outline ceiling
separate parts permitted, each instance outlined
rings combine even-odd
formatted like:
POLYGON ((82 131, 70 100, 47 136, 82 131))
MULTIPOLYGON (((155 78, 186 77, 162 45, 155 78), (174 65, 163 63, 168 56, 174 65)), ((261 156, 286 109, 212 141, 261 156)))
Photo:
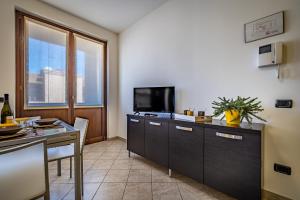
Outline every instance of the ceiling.
POLYGON ((93 23, 106 28, 112 31, 119 33, 127 28, 152 11, 160 6, 168 0, 40 0, 46 3, 58 8, 74 15, 80 17, 93 23))

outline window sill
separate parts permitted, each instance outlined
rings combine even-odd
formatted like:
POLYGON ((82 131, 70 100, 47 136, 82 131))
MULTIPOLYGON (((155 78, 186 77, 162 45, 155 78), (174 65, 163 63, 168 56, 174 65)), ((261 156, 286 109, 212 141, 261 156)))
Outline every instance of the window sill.
POLYGON ((63 109, 67 109, 70 107, 66 106, 52 106, 46 107, 48 106, 42 107, 26 107, 25 105, 24 110, 52 110, 63 109))
POLYGON ((80 109, 87 108, 104 108, 104 106, 103 105, 99 106, 88 106, 78 105, 73 107, 76 109, 80 109))

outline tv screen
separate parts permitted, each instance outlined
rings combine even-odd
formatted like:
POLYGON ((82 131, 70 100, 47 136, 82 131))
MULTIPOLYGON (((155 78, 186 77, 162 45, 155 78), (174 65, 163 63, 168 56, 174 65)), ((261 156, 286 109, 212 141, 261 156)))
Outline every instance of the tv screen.
POLYGON ((159 112, 172 113, 174 112, 175 102, 175 88, 173 87, 149 87, 147 88, 134 88, 134 112, 159 112))

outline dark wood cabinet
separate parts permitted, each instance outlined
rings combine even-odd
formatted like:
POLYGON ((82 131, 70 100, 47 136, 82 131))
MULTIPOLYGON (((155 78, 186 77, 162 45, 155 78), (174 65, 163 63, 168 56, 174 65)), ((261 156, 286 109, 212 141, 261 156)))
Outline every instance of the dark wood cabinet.
POLYGON ((133 152, 142 156, 145 156, 145 137, 144 124, 144 120, 143 118, 135 117, 128 117, 127 120, 127 130, 128 136, 127 149, 132 152, 133 152))
POLYGON ((234 131, 230 130, 205 128, 204 161, 204 183, 221 191, 240 199, 247 200, 257 200, 261 198, 260 190, 261 190, 261 138, 260 134, 243 132, 244 131, 234 131))
POLYGON ((177 171, 198 181, 241 200, 256 200, 261 199, 261 167, 262 159, 261 155, 263 132, 264 124, 251 124, 243 123, 238 127, 231 127, 226 125, 226 121, 214 120, 210 123, 200 123, 186 122, 159 117, 149 117, 132 115, 128 115, 127 120, 127 143, 129 151, 136 153, 168 168, 177 171))
POLYGON ((194 126, 190 123, 178 122, 170 123, 169 126, 170 131, 169 134, 170 135, 169 140, 169 168, 177 171, 185 175, 195 179, 203 183, 203 136, 204 132, 202 127, 198 126, 194 126))
POLYGON ((169 155, 168 148, 169 144, 168 127, 168 122, 160 120, 154 119, 147 119, 149 120, 145 120, 145 157, 153 161, 166 167, 168 167, 168 159, 169 155))

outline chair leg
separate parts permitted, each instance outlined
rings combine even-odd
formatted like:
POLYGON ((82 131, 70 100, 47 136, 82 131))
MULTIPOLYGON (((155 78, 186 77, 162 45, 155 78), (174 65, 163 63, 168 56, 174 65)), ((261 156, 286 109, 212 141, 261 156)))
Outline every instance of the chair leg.
POLYGON ((83 169, 83 156, 81 153, 80 157, 81 161, 81 167, 80 165, 81 171, 81 184, 82 196, 84 196, 84 184, 83 169))
POLYGON ((72 157, 70 157, 70 180, 72 177, 72 157))
POLYGON ((46 200, 50 200, 50 197, 49 192, 50 191, 46 192, 43 199, 46 200))
POLYGON ((57 176, 61 176, 61 160, 57 160, 57 176))

